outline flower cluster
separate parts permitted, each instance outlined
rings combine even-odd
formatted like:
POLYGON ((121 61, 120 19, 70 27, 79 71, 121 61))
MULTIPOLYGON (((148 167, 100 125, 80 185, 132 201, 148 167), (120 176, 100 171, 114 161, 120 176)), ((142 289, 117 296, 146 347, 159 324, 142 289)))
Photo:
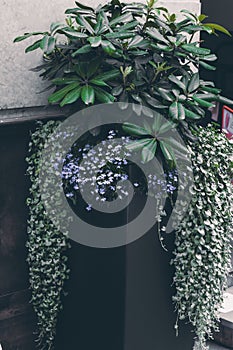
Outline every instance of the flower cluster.
MULTIPOLYGON (((87 203, 86 210, 91 212, 93 199, 98 202, 102 202, 111 201, 117 198, 123 199, 129 195, 128 188, 128 180, 130 180, 129 171, 131 151, 126 151, 122 152, 122 144, 125 145, 131 141, 130 137, 120 136, 120 143, 115 130, 110 130, 106 139, 99 142, 96 148, 87 143, 82 148, 76 142, 66 157, 61 174, 64 184, 64 188, 67 198, 71 199, 75 203, 77 198, 76 194, 83 190, 87 184, 89 184, 90 198, 90 203, 87 203)), ((155 197, 159 198, 163 196, 172 195, 177 188, 178 182, 178 175, 176 170, 164 173, 162 178, 154 174, 149 174, 147 180, 147 193, 155 197)), ((140 178, 132 182, 134 189, 144 191, 146 190, 143 182, 140 178)))

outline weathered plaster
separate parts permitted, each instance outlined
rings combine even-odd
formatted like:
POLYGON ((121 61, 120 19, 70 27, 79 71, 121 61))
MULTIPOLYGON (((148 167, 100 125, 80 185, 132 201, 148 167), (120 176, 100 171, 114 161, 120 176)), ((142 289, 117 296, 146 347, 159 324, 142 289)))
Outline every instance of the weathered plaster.
MULTIPOLYGON (((39 1, 31 0, 0 0, 0 17, 1 29, 0 52, 0 109, 46 105, 49 92, 38 94, 49 84, 42 81, 38 74, 30 71, 29 69, 41 64, 41 53, 39 50, 25 55, 24 51, 25 47, 29 45, 30 41, 13 44, 13 39, 18 36, 26 32, 41 30, 47 30, 51 22, 63 21, 65 8, 74 7, 74 0, 53 0, 47 1, 43 0, 39 1)), ((189 1, 185 0, 174 1, 168 0, 159 2, 168 7, 172 11, 177 12, 184 7, 198 14, 201 5, 198 0, 189 1)), ((85 0, 85 3, 95 7, 98 1, 94 0, 85 0)))

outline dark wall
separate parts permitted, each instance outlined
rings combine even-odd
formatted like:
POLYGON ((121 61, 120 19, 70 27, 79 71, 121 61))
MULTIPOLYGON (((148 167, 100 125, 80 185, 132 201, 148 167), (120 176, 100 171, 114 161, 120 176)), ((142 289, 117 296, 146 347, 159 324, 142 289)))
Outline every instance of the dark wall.
POLYGON ((28 191, 29 181, 25 174, 26 168, 25 157, 27 153, 27 148, 31 124, 26 124, 22 126, 1 126, 0 131, 0 155, 1 159, 0 172, 0 277, 0 342, 5 350, 34 350, 33 335, 35 320, 29 301, 30 297, 28 277, 28 270, 26 262, 26 250, 25 246, 26 238, 26 227, 27 211, 25 203, 28 191))

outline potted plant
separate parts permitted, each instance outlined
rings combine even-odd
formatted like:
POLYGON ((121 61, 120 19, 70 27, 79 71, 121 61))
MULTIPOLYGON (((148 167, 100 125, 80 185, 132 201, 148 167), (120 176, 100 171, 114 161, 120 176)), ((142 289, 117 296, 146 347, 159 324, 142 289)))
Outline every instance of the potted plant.
MULTIPOLYGON (((166 195, 170 192, 170 213, 177 200, 177 169, 176 150, 181 154, 187 150, 191 158, 193 177, 192 197, 187 211, 172 236, 175 241, 175 248, 171 236, 164 235, 166 220, 162 214, 158 216, 160 241, 159 249, 150 250, 154 238, 153 231, 142 239, 129 246, 132 255, 152 257, 156 253, 164 259, 165 271, 158 266, 158 276, 167 275, 165 287, 162 282, 157 298, 168 293, 163 305, 167 303, 171 292, 175 293, 174 298, 178 320, 189 320, 198 338, 196 348, 206 349, 205 341, 217 327, 218 313, 230 260, 231 218, 231 204, 232 196, 229 179, 232 169, 228 157, 232 151, 232 147, 226 138, 213 125, 203 129, 199 124, 205 117, 207 109, 216 101, 233 104, 220 95, 220 90, 211 82, 201 80, 199 73, 200 67, 210 70, 215 70, 214 61, 218 58, 208 49, 203 47, 195 34, 204 31, 214 35, 218 31, 230 33, 219 25, 207 22, 205 14, 197 16, 183 9, 181 21, 175 14, 170 14, 166 8, 157 7, 154 0, 144 4, 138 3, 126 4, 114 0, 109 3, 94 9, 75 1, 77 7, 67 10, 65 24, 52 23, 49 31, 28 33, 16 38, 16 42, 35 36, 40 38, 26 48, 26 52, 42 49, 45 62, 34 71, 41 71, 41 77, 51 82, 50 88, 56 87, 48 99, 50 104, 71 105, 70 113, 94 105, 118 102, 123 114, 129 112, 142 117, 143 125, 125 122, 119 130, 94 129, 89 137, 101 143, 103 135, 112 140, 116 135, 128 139, 128 152, 141 151, 143 163, 151 163, 156 157, 166 172, 165 191, 166 195), (174 128, 181 138, 181 145, 175 138, 159 136, 174 128), (169 287, 173 275, 175 291, 169 287), (164 252, 161 246, 169 246, 169 252, 164 252), (167 263, 172 258, 172 267, 167 263)), ((37 129, 31 140, 28 172, 32 180, 31 196, 28 200, 30 214, 28 232, 29 263, 33 305, 38 318, 40 348, 53 349, 58 315, 62 303, 61 296, 69 272, 66 254, 69 241, 51 221, 46 213, 40 193, 40 159, 46 139, 56 130, 57 122, 50 121, 37 129)), ((65 192, 72 205, 76 205, 78 197, 73 178, 78 167, 76 161, 82 159, 91 148, 85 139, 72 147, 63 167, 63 176, 65 192)), ((158 316, 157 334, 150 323, 151 331, 142 333, 152 340, 154 333, 161 342, 156 344, 162 346, 162 338, 169 348, 175 345, 175 335, 171 328, 161 339, 164 324, 159 325, 158 316)), ((140 274, 140 264, 135 274, 141 277, 132 278, 130 284, 136 288, 134 298, 139 303, 141 278, 148 268, 153 272, 156 266, 150 266, 151 259, 144 259, 148 260, 140 274)), ((137 331, 126 346, 141 347, 140 330, 140 322, 134 327, 137 331)), ((114 199, 114 193, 98 182, 99 197, 114 199)), ((191 350, 194 336, 190 333, 186 340, 185 348, 191 350)), ((95 344, 96 340, 85 338, 87 349, 95 344)), ((146 297, 149 286, 147 281, 140 294, 146 297)), ((169 319, 173 320, 170 306, 166 311, 169 319)), ((84 256, 88 253, 79 248, 78 252, 84 256)), ((129 333, 132 319, 128 317, 129 333)), ((154 339, 144 347, 153 346, 154 339)), ((131 303, 131 311, 138 305, 131 303)), ((155 322, 152 318, 144 318, 149 322, 155 322)), ((125 175, 120 171, 118 180, 125 175)), ((87 204, 86 210, 91 212, 91 207, 87 204)), ((115 344, 107 343, 112 350, 115 344)), ((58 326, 60 333, 64 326, 58 326)), ((107 168, 107 174, 113 171, 107 168)), ((159 299, 156 305, 163 302, 159 299)), ((139 187, 135 179, 135 187, 139 187)), ((179 330, 176 322, 175 329, 179 330)))

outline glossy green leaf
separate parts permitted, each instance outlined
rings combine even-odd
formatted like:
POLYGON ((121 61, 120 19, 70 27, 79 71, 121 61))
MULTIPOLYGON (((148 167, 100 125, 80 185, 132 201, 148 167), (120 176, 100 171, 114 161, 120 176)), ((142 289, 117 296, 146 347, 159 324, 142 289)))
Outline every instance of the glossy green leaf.
POLYGON ((108 71, 101 74, 95 77, 95 79, 99 80, 106 81, 114 79, 119 76, 120 76, 120 71, 118 69, 115 69, 108 71))
POLYGON ((133 124, 129 123, 127 123, 127 122, 123 124, 123 130, 129 133, 129 134, 137 136, 148 135, 148 131, 144 128, 138 125, 133 124))
POLYGON ((76 17, 76 19, 77 23, 84 27, 91 35, 94 35, 94 30, 92 26, 90 24, 84 17, 85 16, 80 16, 82 15, 76 17))
POLYGON ((95 79, 91 79, 90 82, 91 83, 98 86, 105 86, 109 87, 109 85, 105 82, 103 80, 95 79))
POLYGON ((192 92, 196 90, 200 86, 200 82, 199 73, 197 72, 198 73, 194 73, 191 78, 188 85, 188 92, 192 92))
POLYGON ((200 66, 202 66, 204 68, 208 70, 215 71, 216 69, 216 67, 208 64, 206 62, 200 61, 199 62, 200 66))
POLYGON ((31 45, 29 46, 25 49, 25 53, 27 53, 35 50, 39 48, 40 48, 41 44, 41 39, 35 42, 31 45))
POLYGON ((145 139, 137 140, 133 141, 129 143, 125 146, 126 149, 130 151, 137 151, 141 149, 150 142, 151 142, 152 139, 150 138, 143 138, 145 139))
POLYGON ((84 86, 83 86, 81 90, 81 96, 82 100, 86 105, 93 104, 95 99, 95 93, 93 87, 92 87, 88 85, 84 86))
POLYGON ((168 144, 164 141, 160 140, 159 143, 161 150, 166 160, 169 161, 176 162, 175 156, 173 150, 173 148, 168 144))
POLYGON ((157 146, 157 141, 154 139, 152 139, 148 144, 143 147, 142 152, 142 162, 145 163, 149 162, 150 161, 154 158, 156 152, 157 146))
POLYGON ((168 40, 164 37, 165 36, 161 34, 156 28, 151 28, 153 29, 147 29, 146 32, 150 37, 161 42, 165 42, 163 43, 168 44, 168 40))
POLYGON ((184 44, 180 46, 183 47, 181 48, 188 52, 196 55, 209 55, 211 52, 211 50, 206 48, 204 48, 197 46, 194 44, 184 44))
POLYGON ((200 14, 198 17, 199 22, 201 22, 207 18, 208 18, 208 16, 204 14, 200 14))
POLYGON ((89 36, 85 33, 83 33, 73 29, 69 27, 66 27, 62 29, 59 29, 59 33, 64 34, 67 36, 71 38, 76 38, 74 39, 78 38, 83 39, 81 38, 86 38, 89 36))
POLYGON ((173 119, 178 120, 184 120, 185 118, 185 111, 183 105, 180 103, 175 101, 175 102, 170 105, 169 110, 169 114, 173 119))
POLYGON ((78 87, 74 89, 67 94, 64 98, 60 104, 61 107, 65 105, 70 104, 75 102, 79 99, 81 91, 81 87, 78 87))
POLYGON ((72 57, 74 57, 79 54, 85 54, 90 52, 91 50, 92 49, 90 44, 87 44, 83 46, 82 47, 72 53, 72 57))
POLYGON ((233 100, 231 100, 222 96, 218 96, 217 98, 217 102, 218 101, 224 104, 231 106, 233 105, 233 100))
POLYGON ((167 101, 172 102, 174 98, 173 97, 171 93, 169 92, 170 91, 163 88, 159 88, 158 91, 162 98, 167 101))
POLYGON ((32 36, 40 35, 44 35, 47 33, 43 32, 35 32, 31 33, 25 33, 24 35, 16 37, 13 42, 16 43, 14 42, 19 42, 28 38, 32 36))
POLYGON ((163 109, 168 107, 164 105, 158 100, 146 93, 143 93, 143 97, 144 96, 147 103, 151 106, 157 109, 163 109))
POLYGON ((200 115, 197 115, 199 114, 193 112, 186 108, 184 108, 185 110, 185 114, 187 118, 191 119, 196 120, 200 119, 200 115))
POLYGON ((186 87, 184 83, 174 75, 171 75, 167 78, 174 83, 184 91, 186 90, 186 87))
POLYGON ((168 138, 167 136, 164 140, 160 139, 159 138, 159 142, 164 141, 167 145, 171 146, 174 155, 177 151, 181 153, 182 154, 187 155, 188 153, 188 151, 185 145, 183 144, 178 140, 170 136, 168 138))
POLYGON ((75 3, 78 7, 82 9, 91 11, 92 13, 94 11, 93 8, 83 4, 84 3, 81 3, 77 1, 75 1, 75 3))
POLYGON ((128 22, 133 20, 134 19, 131 13, 126 13, 120 16, 118 16, 114 19, 109 22, 109 25, 112 27, 117 24, 122 23, 128 22))
POLYGON ((80 78, 77 77, 77 76, 73 76, 68 78, 65 77, 61 78, 56 78, 52 80, 52 83, 55 85, 64 85, 71 84, 76 82, 79 83, 81 82, 80 78))
POLYGON ((214 94, 218 94, 221 93, 221 90, 217 88, 205 86, 201 86, 201 90, 209 92, 214 94))
POLYGON ((115 101, 115 99, 113 95, 100 88, 95 87, 95 93, 98 100, 103 103, 111 103, 115 101))
POLYGON ((94 37, 90 37, 87 39, 92 47, 98 47, 101 43, 101 36, 96 36, 94 37))
POLYGON ((208 108, 213 107, 213 104, 207 101, 197 97, 194 95, 193 98, 193 100, 197 102, 201 107, 205 107, 208 108))
POLYGON ((48 101, 50 103, 56 103, 62 99, 67 93, 77 87, 78 87, 79 84, 75 82, 57 91, 51 95, 49 96, 48 101))
POLYGON ((216 30, 228 35, 229 36, 231 36, 230 32, 227 29, 220 25, 213 23, 204 23, 204 25, 209 27, 210 28, 215 31, 216 30))

